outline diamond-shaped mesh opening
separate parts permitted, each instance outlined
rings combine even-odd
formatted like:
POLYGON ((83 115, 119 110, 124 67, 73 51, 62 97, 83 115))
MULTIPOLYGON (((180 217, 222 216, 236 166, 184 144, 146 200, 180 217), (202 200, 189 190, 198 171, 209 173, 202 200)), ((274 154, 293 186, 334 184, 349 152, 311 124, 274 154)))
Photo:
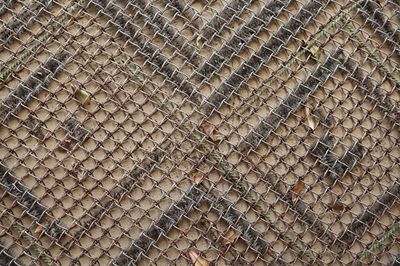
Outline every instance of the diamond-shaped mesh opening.
POLYGON ((399 142, 400 100, 399 85, 400 3, 395 0, 340 1, 316 0, 247 1, 243 0, 204 1, 174 0, 152 1, 81 0, 77 1, 5 0, 0 3, 0 122, 0 265, 253 265, 368 265, 399 265, 400 195, 399 142))

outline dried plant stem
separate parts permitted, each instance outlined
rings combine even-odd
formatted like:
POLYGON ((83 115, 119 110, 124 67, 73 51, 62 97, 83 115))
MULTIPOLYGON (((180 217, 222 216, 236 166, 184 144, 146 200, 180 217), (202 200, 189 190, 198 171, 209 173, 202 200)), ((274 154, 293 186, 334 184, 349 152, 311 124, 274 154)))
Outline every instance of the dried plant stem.
MULTIPOLYGON (((349 19, 349 13, 350 13, 360 7, 360 3, 365 0, 360 0, 352 4, 334 17, 334 19, 324 26, 318 33, 311 37, 307 43, 307 46, 303 49, 299 49, 297 53, 288 61, 280 66, 278 69, 271 73, 270 78, 266 79, 257 91, 258 92, 262 93, 269 89, 271 83, 278 81, 280 75, 286 72, 290 74, 292 67, 300 64, 301 62, 300 57, 306 53, 306 51, 317 45, 321 40, 326 38, 330 35, 332 30, 340 27, 345 21, 349 19)), ((240 108, 239 113, 242 114, 248 110, 255 102, 259 100, 258 94, 254 94, 248 98, 247 103, 240 108)), ((294 72, 291 74, 295 74, 297 72, 294 72)))
POLYGON ((395 181, 394 185, 385 192, 382 196, 378 198, 376 202, 367 209, 365 211, 362 215, 355 219, 355 221, 351 224, 348 227, 339 240, 348 244, 352 243, 357 236, 362 234, 366 227, 370 226, 376 221, 377 217, 380 217, 387 208, 394 202, 400 198, 400 184, 395 181))
POLYGON ((51 35, 50 31, 45 33, 45 34, 40 37, 39 38, 33 45, 26 50, 17 58, 15 62, 14 62, 8 67, 4 70, 1 71, 0 76, 0 81, 4 81, 15 69, 19 66, 31 55, 40 47, 42 46, 43 42, 45 42, 51 35))
POLYGON ((279 53, 297 34, 303 30, 305 25, 306 25, 321 12, 324 6, 331 2, 330 0, 322 0, 314 1, 314 0, 303 6, 297 14, 291 17, 289 21, 283 26, 264 44, 247 60, 240 65, 237 70, 233 73, 208 97, 204 101, 201 107, 201 110, 206 118, 210 117, 215 111, 219 109, 224 102, 238 91, 242 84, 246 82, 264 66, 271 58, 279 53))
POLYGON ((398 232, 400 231, 400 224, 398 223, 393 226, 392 226, 390 230, 383 234, 383 236, 376 242, 360 257, 358 261, 355 265, 362 265, 363 260, 364 261, 371 256, 375 254, 374 253, 382 247, 386 241, 398 232))
MULTIPOLYGON (((284 183, 277 178, 270 180, 272 176, 266 175, 264 180, 274 191, 278 192, 281 198, 288 203, 292 203, 293 207, 303 218, 310 226, 310 229, 316 233, 319 237, 323 238, 326 243, 331 243, 335 240, 334 236, 328 233, 326 228, 308 208, 307 204, 300 200, 293 202, 290 196, 287 195, 286 187, 284 183)), ((304 86, 306 89, 302 89, 303 85, 301 85, 291 94, 292 96, 297 95, 296 98, 299 103, 304 96, 310 95, 308 89, 313 90, 313 88, 316 89, 316 85, 318 86, 324 83, 324 82, 333 72, 339 65, 342 60, 343 55, 341 49, 337 49, 339 50, 332 56, 310 76, 309 80, 305 81, 308 85, 304 86), (318 76, 318 80, 314 79, 318 76), (296 91, 301 93, 296 93, 296 91)), ((280 109, 279 105, 276 110, 281 110, 276 112, 278 120, 287 118, 286 113, 289 114, 290 110, 294 110, 292 107, 294 106, 295 102, 291 100, 285 100, 280 109)), ((268 136, 268 131, 260 131, 258 135, 263 136, 266 132, 268 136)), ((255 139, 259 136, 252 136, 248 139, 255 139)), ((275 119, 272 119, 270 125, 276 122, 275 119)), ((348 166, 353 167, 354 163, 348 166)), ((287 99, 292 98, 289 95, 287 99)), ((336 166, 335 169, 340 167, 336 166)), ((257 142, 261 142, 258 139, 257 142)), ((252 166, 256 168, 258 166, 252 166)))
POLYGON ((257 211, 262 219, 263 219, 275 230, 279 233, 279 236, 292 245, 306 257, 310 262, 314 262, 318 264, 315 257, 303 244, 289 236, 284 229, 279 226, 272 218, 262 207, 259 200, 260 196, 255 194, 255 192, 252 192, 249 186, 231 166, 227 165, 223 159, 217 155, 214 151, 207 147, 204 148, 214 161, 217 167, 223 170, 224 175, 242 195, 253 207, 255 211, 257 211))
POLYGON ((344 63, 344 68, 349 72, 356 82, 360 89, 360 92, 370 101, 374 104, 395 124, 400 120, 400 110, 388 97, 384 95, 383 91, 379 86, 375 86, 371 78, 367 75, 366 75, 364 70, 358 66, 358 63, 354 59, 350 58, 344 63))
POLYGON ((365 45, 366 41, 367 40, 363 39, 362 35, 355 31, 352 27, 347 25, 344 29, 351 37, 353 37, 358 44, 361 48, 368 56, 373 63, 378 66, 378 67, 388 78, 390 80, 395 84, 399 85, 400 83, 400 79, 393 76, 393 71, 391 70, 386 66, 384 64, 381 60, 378 55, 374 53, 365 45))
POLYGON ((309 76, 307 80, 303 82, 294 90, 275 108, 270 113, 270 114, 261 121, 258 126, 253 129, 241 142, 238 149, 241 153, 245 153, 251 148, 257 148, 261 142, 268 138, 275 129, 301 106, 310 96, 317 89, 327 81, 329 77, 333 74, 343 59, 344 54, 342 50, 338 49, 322 64, 309 76))
POLYGON ((81 0, 72 7, 70 12, 65 13, 55 21, 45 33, 39 37, 35 43, 28 48, 9 66, 1 70, 0 75, 0 82, 6 80, 11 73, 26 60, 30 56, 36 52, 39 48, 43 46, 46 41, 59 29, 60 29, 67 19, 75 14, 78 10, 82 8, 88 0, 81 0))
MULTIPOLYGON (((216 165, 216 167, 220 167, 228 179, 235 187, 245 198, 249 203, 253 205, 255 210, 259 213, 261 217, 271 225, 275 230, 279 232, 280 236, 286 241, 295 247, 300 251, 311 261, 315 261, 314 257, 304 246, 293 239, 286 233, 284 229, 280 228, 273 220, 271 216, 263 209, 257 199, 258 197, 250 193, 248 189, 249 185, 240 178, 237 172, 236 172, 229 166, 225 162, 225 160, 215 153, 212 148, 211 148, 203 142, 203 135, 205 134, 200 131, 195 130, 184 122, 178 116, 177 118, 176 112, 172 112, 172 111, 165 103, 167 102, 162 99, 154 92, 150 91, 161 105, 162 109, 163 107, 179 125, 183 129, 190 134, 190 137, 200 145, 204 149, 205 153, 209 155, 216 165)), ((125 63, 125 67, 134 75, 136 75, 135 71, 125 63)))
POLYGON ((2 209, 0 210, 2 214, 0 218, 4 218, 11 228, 15 229, 29 245, 29 246, 39 257, 44 263, 45 265, 50 266, 55 265, 53 259, 47 254, 46 250, 41 247, 38 243, 38 241, 32 238, 26 231, 26 229, 16 222, 13 222, 10 217, 6 214, 6 210, 2 209))
MULTIPOLYGON (((77 239, 79 239, 96 225, 95 221, 99 220, 117 204, 120 203, 124 196, 131 192, 138 183, 144 180, 144 176, 149 173, 154 165, 160 163, 165 156, 168 145, 163 148, 158 147, 147 155, 144 159, 134 165, 133 169, 124 174, 124 177, 119 182, 118 186, 110 190, 106 196, 98 200, 95 207, 86 211, 85 215, 89 214, 90 218, 88 219, 80 219, 70 231, 73 231, 76 227, 80 229, 73 233, 73 237, 71 240, 64 244, 65 250, 69 250, 76 242, 77 239)), ((68 120, 66 130, 73 133, 74 129, 84 127, 79 123, 77 126, 77 122, 72 119, 68 120)), ((135 75, 134 79, 143 84, 144 80, 140 77, 135 75)), ((86 130, 82 132, 87 135, 86 130)), ((105 82, 103 78, 101 82, 105 82)), ((77 134, 78 136, 84 134, 77 134)))

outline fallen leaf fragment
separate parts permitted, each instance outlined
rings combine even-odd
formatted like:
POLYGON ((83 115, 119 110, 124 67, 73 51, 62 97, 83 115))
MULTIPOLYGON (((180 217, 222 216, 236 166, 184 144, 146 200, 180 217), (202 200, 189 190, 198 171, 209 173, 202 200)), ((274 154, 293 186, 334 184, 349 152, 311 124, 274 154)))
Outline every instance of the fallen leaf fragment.
POLYGON ((211 139, 214 141, 220 141, 222 140, 224 136, 222 134, 218 133, 214 132, 216 133, 214 133, 211 135, 211 139))
POLYGON ((224 245, 228 245, 234 242, 237 237, 237 233, 233 230, 232 229, 228 231, 223 237, 222 244, 224 245))
POLYGON ((62 152, 66 152, 71 150, 72 148, 72 141, 71 139, 68 139, 64 140, 61 144, 61 145, 58 149, 58 151, 62 152))
POLYGON ((72 89, 75 97, 81 104, 84 104, 88 102, 90 98, 90 94, 87 92, 81 89, 79 89, 77 85, 72 85, 72 89))
POLYGON ((195 184, 200 184, 204 178, 204 173, 200 172, 196 172, 192 174, 192 179, 195 184))
POLYGON ((40 79, 44 77, 44 73, 42 71, 38 71, 37 74, 37 78, 40 79))
POLYGON ((190 249, 188 253, 190 259, 194 266, 209 266, 209 262, 200 256, 196 250, 194 249, 190 249))
POLYGON ((201 127, 204 133, 209 136, 213 133, 215 129, 215 125, 214 125, 210 123, 207 122, 203 123, 201 127))
POLYGON ((319 60, 321 56, 321 52, 317 45, 313 44, 315 45, 312 45, 308 47, 307 46, 307 51, 311 54, 314 59, 319 60))
POLYGON ((90 94, 87 92, 83 90, 79 89, 75 92, 75 96, 78 101, 82 104, 84 104, 88 102, 90 97, 90 94))
POLYGON ((310 110, 306 105, 305 110, 305 114, 308 124, 309 127, 313 130, 317 129, 316 128, 316 123, 314 118, 311 114, 310 110))
POLYGON ((296 184, 292 195, 292 199, 293 201, 298 198, 301 193, 304 189, 305 185, 303 181, 301 180, 299 180, 296 184))
POLYGON ((210 137, 212 141, 220 141, 225 137, 222 134, 215 131, 216 126, 210 123, 206 122, 204 123, 203 123, 201 127, 203 132, 210 137))
POLYGON ((202 39, 200 34, 196 39, 196 44, 199 48, 201 45, 201 43, 202 39))
POLYGON ((38 225, 34 231, 35 234, 39 234, 44 231, 45 227, 44 229, 44 226, 40 225, 38 225))
POLYGON ((340 203, 341 202, 337 202, 332 205, 332 209, 337 212, 341 212, 343 211, 345 207, 344 204, 340 203))

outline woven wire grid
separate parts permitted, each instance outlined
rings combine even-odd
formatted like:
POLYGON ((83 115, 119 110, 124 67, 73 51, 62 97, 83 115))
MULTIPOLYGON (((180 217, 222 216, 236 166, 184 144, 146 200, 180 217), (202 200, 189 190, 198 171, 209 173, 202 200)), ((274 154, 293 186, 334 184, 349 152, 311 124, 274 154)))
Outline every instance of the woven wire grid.
POLYGON ((235 0, 209 1, 175 0, 152 1, 82 0, 77 1, 5 0, 0 3, 0 194, 0 265, 194 265, 364 265, 396 265, 400 260, 400 197, 399 140, 400 102, 399 83, 400 1, 290 0, 269 1, 235 0))

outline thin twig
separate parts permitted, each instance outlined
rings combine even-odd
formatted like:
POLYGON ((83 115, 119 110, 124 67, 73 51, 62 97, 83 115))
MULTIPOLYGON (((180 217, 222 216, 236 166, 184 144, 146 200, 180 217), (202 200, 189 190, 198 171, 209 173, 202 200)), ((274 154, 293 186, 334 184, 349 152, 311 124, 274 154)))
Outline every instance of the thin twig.
POLYGON ((364 261, 371 256, 374 255, 375 252, 383 246, 386 241, 398 232, 400 231, 400 224, 396 223, 398 224, 396 224, 390 228, 390 230, 384 233, 382 237, 376 242, 359 258, 358 262, 355 263, 355 265, 362 265, 363 261, 364 261))
POLYGON ((24 62, 27 58, 33 54, 51 37, 52 37, 56 30, 60 29, 68 18, 74 15, 79 9, 83 8, 85 4, 88 0, 81 0, 72 7, 70 12, 65 12, 61 17, 57 19, 43 35, 39 37, 37 41, 23 52, 10 66, 4 68, 0 73, 0 82, 6 80, 13 71, 24 62))
MULTIPOLYGON (((155 98, 166 111, 171 114, 171 117, 178 122, 180 127, 189 133, 190 137, 195 141, 204 149, 205 153, 210 155, 217 167, 221 167, 225 175, 239 191, 244 197, 247 201, 253 205, 255 209, 265 221, 267 221, 275 230, 279 232, 280 236, 291 244, 304 254, 310 261, 315 261, 315 258, 304 246, 293 239, 279 226, 275 223, 270 215, 263 209, 255 196, 248 192, 249 185, 241 179, 235 171, 229 166, 225 162, 225 160, 215 153, 212 148, 202 142, 203 138, 201 132, 194 131, 190 126, 183 122, 176 115, 166 104, 168 102, 163 100, 155 93, 150 91, 155 98)), ((126 61, 125 66, 135 77, 136 75, 135 70, 128 66, 126 61)), ((148 87, 144 86, 146 88, 148 87)))

